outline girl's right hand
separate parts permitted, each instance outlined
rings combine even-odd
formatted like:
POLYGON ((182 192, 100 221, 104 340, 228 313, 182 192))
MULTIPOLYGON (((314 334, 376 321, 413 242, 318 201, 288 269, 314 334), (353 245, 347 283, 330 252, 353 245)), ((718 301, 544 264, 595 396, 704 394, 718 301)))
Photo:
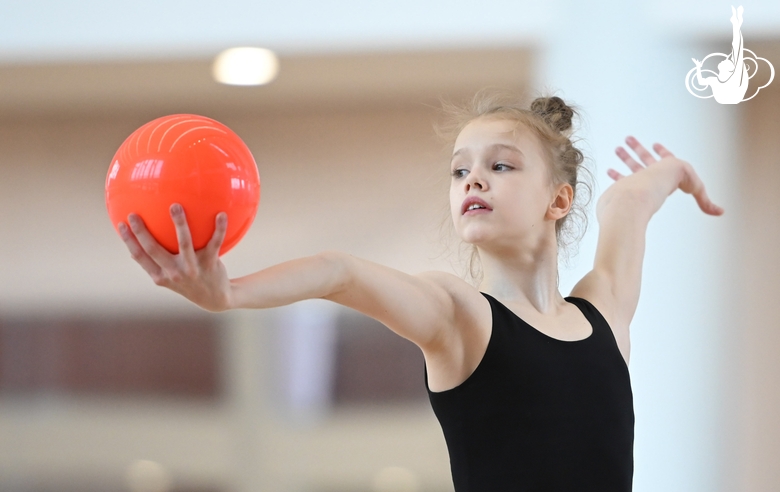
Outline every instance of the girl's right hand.
POLYGON ((190 232, 184 212, 179 204, 174 204, 169 208, 176 230, 180 254, 171 254, 163 246, 158 243, 145 226, 140 216, 133 214, 128 215, 129 229, 125 223, 120 223, 118 227, 121 236, 133 258, 150 276, 156 285, 165 287, 185 297, 205 310, 219 312, 231 308, 231 285, 225 268, 219 257, 218 253, 224 239, 227 226, 227 215, 223 212, 217 215, 215 232, 207 245, 198 251, 194 251, 190 232))

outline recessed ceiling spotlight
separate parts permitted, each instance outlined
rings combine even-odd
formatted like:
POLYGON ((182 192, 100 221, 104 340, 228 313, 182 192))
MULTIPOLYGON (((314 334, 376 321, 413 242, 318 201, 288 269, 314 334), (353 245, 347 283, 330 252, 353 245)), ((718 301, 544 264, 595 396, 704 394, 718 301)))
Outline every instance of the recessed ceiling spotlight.
POLYGON ((212 67, 212 73, 215 80, 223 84, 248 86, 268 84, 277 76, 279 68, 278 58, 272 51, 263 48, 245 47, 237 47, 225 50, 216 57, 212 67))

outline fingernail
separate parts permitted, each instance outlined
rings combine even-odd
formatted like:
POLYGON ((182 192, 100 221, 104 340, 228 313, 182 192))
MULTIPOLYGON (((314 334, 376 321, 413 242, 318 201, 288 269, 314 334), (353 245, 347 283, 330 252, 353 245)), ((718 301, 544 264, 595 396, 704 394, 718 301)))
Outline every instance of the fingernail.
POLYGON ((123 236, 127 233, 127 226, 122 222, 121 221, 118 225, 118 229, 119 233, 123 236))
POLYGON ((173 204, 171 207, 171 212, 174 214, 180 214, 182 211, 182 207, 178 204, 173 204))

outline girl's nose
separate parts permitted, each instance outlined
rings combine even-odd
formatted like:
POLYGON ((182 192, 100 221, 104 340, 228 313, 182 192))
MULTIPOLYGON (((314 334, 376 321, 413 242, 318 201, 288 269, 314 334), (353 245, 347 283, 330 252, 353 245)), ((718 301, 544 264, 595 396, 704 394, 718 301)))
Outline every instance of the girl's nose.
POLYGON ((471 171, 468 175, 466 182, 466 192, 470 191, 473 187, 483 191, 486 187, 486 182, 481 178, 479 174, 471 171))

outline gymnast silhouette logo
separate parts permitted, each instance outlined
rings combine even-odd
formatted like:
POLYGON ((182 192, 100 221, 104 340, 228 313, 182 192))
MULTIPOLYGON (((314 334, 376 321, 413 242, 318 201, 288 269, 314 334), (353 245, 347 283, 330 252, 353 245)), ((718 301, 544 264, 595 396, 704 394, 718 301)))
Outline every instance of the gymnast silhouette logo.
POLYGON ((692 59, 696 66, 688 72, 685 79, 686 87, 691 94, 699 98, 705 98, 714 97, 719 104, 734 104, 751 99, 763 88, 769 85, 774 77, 774 68, 771 63, 743 46, 743 38, 741 32, 743 7, 739 6, 737 10, 732 6, 732 15, 730 19, 733 28, 732 51, 729 55, 718 53, 709 54, 701 61, 692 59), (747 98, 743 98, 748 88, 749 79, 756 75, 758 68, 758 60, 763 60, 769 66, 770 74, 768 82, 756 90, 754 94, 747 98), (720 57, 724 59, 717 64, 718 74, 711 70, 702 69, 702 65, 709 57, 720 57), (696 91, 706 91, 707 87, 711 88, 711 94, 706 96, 698 95, 691 90, 691 84, 696 91), (703 72, 712 74, 717 76, 702 77, 703 72), (745 57, 744 52, 749 52, 753 57, 745 57), (752 67, 746 62, 752 62, 752 67))

